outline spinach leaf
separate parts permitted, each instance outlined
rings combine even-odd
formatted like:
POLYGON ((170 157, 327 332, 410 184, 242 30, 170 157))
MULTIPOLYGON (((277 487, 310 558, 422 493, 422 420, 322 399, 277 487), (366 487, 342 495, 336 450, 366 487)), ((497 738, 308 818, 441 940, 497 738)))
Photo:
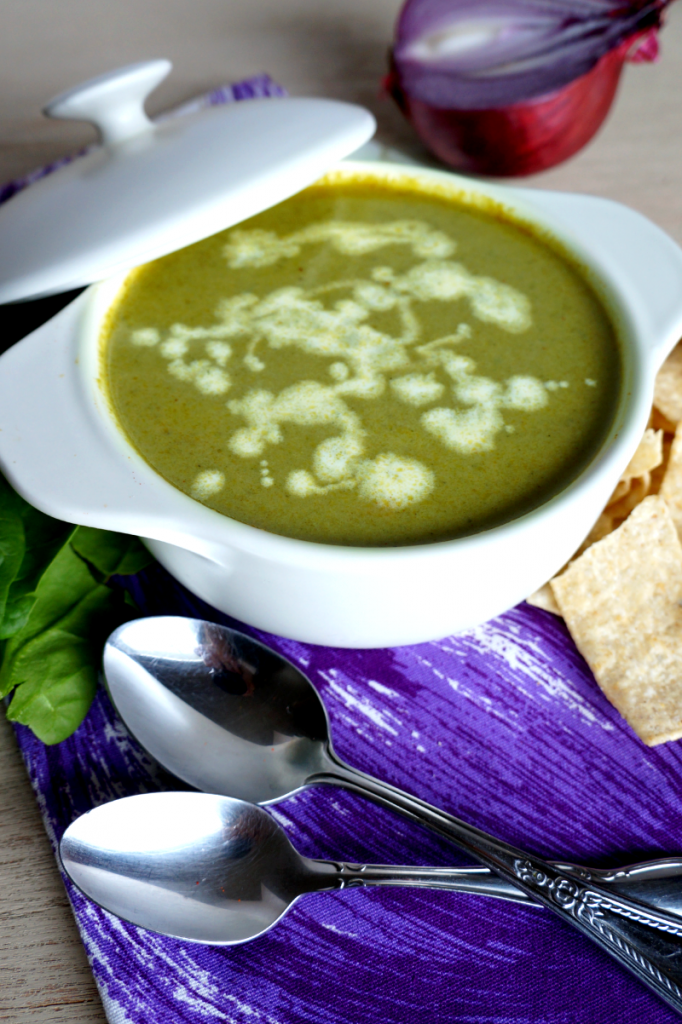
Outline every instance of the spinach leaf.
POLYGON ((67 541, 45 571, 37 590, 36 600, 26 623, 6 644, 0 676, 0 696, 15 690, 7 715, 9 719, 28 725, 46 744, 60 742, 76 729, 87 712, 95 692, 101 647, 109 632, 130 616, 120 595, 95 580, 84 562, 67 541))
POLYGON ((5 556, 0 565, 0 639, 8 638, 21 629, 27 620, 36 598, 36 589, 45 570, 54 556, 74 529, 72 525, 64 523, 40 512, 22 499, 0 475, 0 556, 5 556))
POLYGON ((10 509, 0 508, 0 637, 5 635, 3 628, 10 591, 13 583, 20 569, 25 550, 25 540, 23 524, 20 516, 10 509))
POLYGON ((0 638, 11 637, 24 626, 36 601, 37 589, 45 571, 57 553, 73 532, 73 526, 51 518, 28 506, 22 516, 25 539, 25 552, 20 568, 9 590, 4 617, 0 626, 0 638))
POLYGON ((46 659, 44 672, 18 687, 7 712, 8 719, 29 726, 35 735, 46 744, 58 743, 70 736, 85 718, 95 694, 97 683, 97 677, 91 654, 86 648, 80 649, 66 638, 60 651, 58 636, 51 636, 41 650, 36 650, 35 654, 46 659))
POLYGON ((91 527, 79 526, 72 538, 71 543, 75 551, 101 574, 106 581, 113 574, 128 575, 137 573, 153 562, 153 557, 137 538, 91 527))
POLYGON ((102 645, 110 632, 137 612, 121 593, 104 585, 113 574, 128 575, 139 571, 154 560, 138 539, 88 527, 76 527, 47 516, 22 499, 0 475, 0 698, 14 692, 7 713, 9 719, 28 725, 45 743, 57 743, 69 736, 80 724, 88 710, 95 692, 102 645))

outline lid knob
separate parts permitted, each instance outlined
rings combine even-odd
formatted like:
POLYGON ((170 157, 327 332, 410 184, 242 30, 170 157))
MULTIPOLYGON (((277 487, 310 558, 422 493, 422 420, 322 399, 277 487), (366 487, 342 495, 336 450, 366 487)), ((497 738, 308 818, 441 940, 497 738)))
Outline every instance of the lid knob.
POLYGON ((46 116, 59 119, 83 120, 94 124, 98 129, 102 143, 111 145, 153 129, 153 125, 144 111, 144 100, 170 72, 172 65, 168 60, 160 59, 131 65, 96 77, 53 98, 43 110, 46 116))

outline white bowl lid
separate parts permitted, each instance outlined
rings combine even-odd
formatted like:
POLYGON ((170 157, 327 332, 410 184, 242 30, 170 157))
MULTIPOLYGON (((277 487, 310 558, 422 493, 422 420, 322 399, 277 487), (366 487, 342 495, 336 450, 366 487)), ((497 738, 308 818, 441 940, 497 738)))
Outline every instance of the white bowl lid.
POLYGON ((103 145, 33 184, 0 207, 0 303, 52 294, 91 283, 161 256, 213 234, 273 206, 311 184, 339 160, 364 144, 375 131, 373 115, 361 107, 325 99, 299 98, 256 99, 207 109, 201 113, 153 124, 143 111, 144 99, 172 68, 169 61, 160 60, 127 67, 96 78, 52 100, 45 109, 47 116, 90 121, 98 127, 103 145))

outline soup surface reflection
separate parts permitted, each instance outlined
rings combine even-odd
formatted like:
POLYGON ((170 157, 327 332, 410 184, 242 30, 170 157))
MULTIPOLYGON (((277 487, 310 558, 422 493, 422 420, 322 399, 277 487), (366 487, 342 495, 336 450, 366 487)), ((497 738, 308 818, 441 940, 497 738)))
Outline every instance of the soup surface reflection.
POLYGON ((147 462, 173 485, 221 513, 264 530, 297 538, 343 545, 400 545, 440 540, 472 533, 514 518, 546 501, 578 474, 596 452, 613 418, 621 381, 619 348, 612 324, 595 293, 572 264, 529 231, 490 210, 468 207, 424 191, 332 177, 239 226, 134 270, 109 314, 103 332, 103 376, 119 425, 147 462))

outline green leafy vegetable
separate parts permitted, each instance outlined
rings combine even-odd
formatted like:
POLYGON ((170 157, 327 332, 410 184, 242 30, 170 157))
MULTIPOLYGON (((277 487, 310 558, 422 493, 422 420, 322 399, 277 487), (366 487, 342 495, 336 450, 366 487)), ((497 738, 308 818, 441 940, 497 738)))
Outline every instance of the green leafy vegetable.
POLYGON ((0 507, 0 624, 4 621, 11 587, 17 576, 21 566, 25 544, 23 525, 20 516, 11 509, 0 507))
POLYGON ((43 574, 53 558, 76 528, 72 525, 61 522, 43 514, 21 499, 0 476, 0 516, 7 516, 6 520, 0 523, 2 534, 2 543, 9 542, 12 547, 13 574, 8 586, 4 603, 2 599, 2 585, 0 581, 0 638, 4 639, 11 636, 23 627, 28 618, 36 598, 36 590, 43 574))
POLYGON ((80 526, 71 541, 74 550, 97 570, 105 579, 115 574, 122 575, 130 575, 139 572, 153 561, 152 557, 137 538, 90 527, 80 526))
POLYGON ((0 697, 17 688, 7 713, 9 718, 30 726, 39 738, 48 743, 58 742, 70 734, 82 720, 90 705, 96 688, 98 657, 107 634, 122 620, 122 600, 115 592, 95 581, 87 566, 66 542, 43 575, 31 613, 24 627, 7 642, 0 674, 0 697))
POLYGON ((57 743, 69 736, 83 720, 94 695, 102 646, 109 632, 133 614, 123 594, 105 585, 112 575, 138 572, 153 560, 138 539, 88 527, 75 527, 42 514, 18 496, 0 475, 0 640, 5 640, 0 667, 0 698, 14 693, 7 712, 8 718, 29 726, 45 743, 57 743))

